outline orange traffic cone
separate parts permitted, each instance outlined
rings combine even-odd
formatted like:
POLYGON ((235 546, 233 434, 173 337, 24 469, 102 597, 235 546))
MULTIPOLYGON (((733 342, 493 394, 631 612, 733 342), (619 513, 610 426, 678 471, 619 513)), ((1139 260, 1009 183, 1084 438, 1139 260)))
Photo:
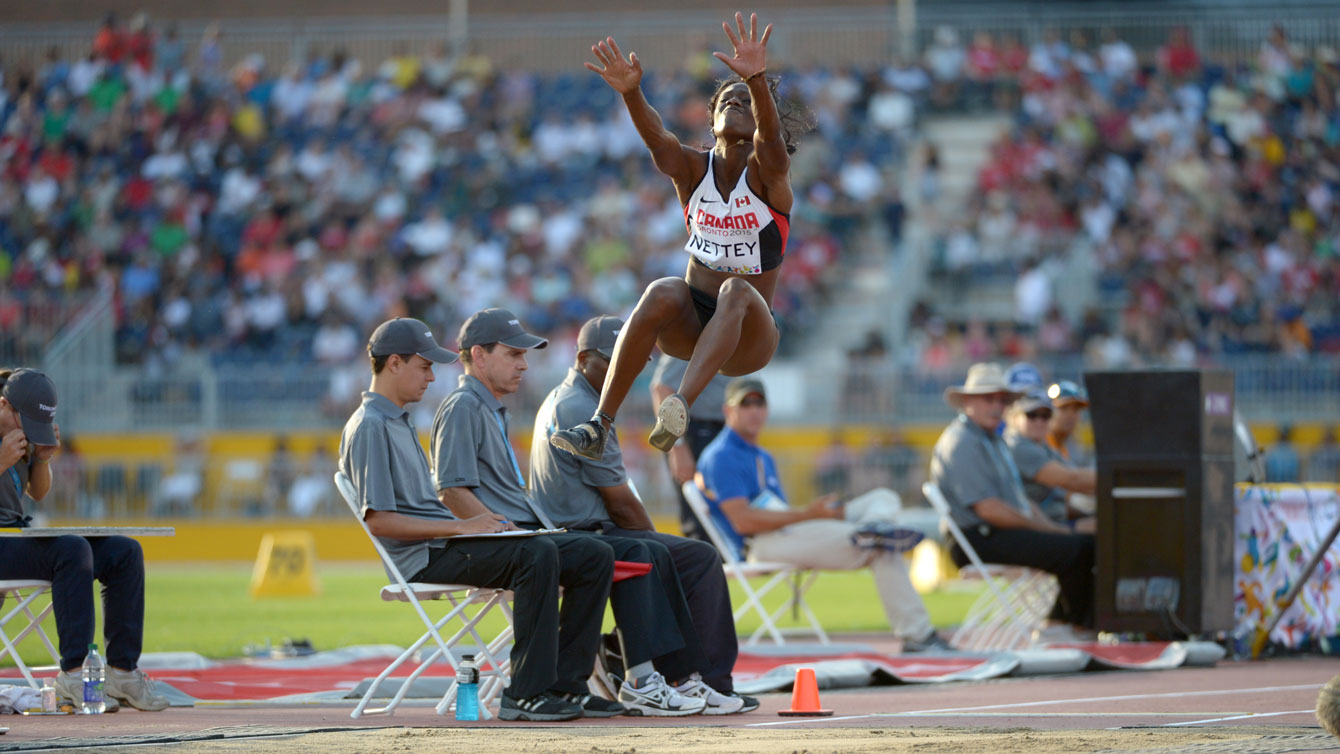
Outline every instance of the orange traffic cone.
POLYGON ((786 716, 828 716, 833 714, 833 709, 820 709, 820 702, 815 673, 813 668, 798 668, 794 682, 791 709, 779 711, 779 715, 786 716))

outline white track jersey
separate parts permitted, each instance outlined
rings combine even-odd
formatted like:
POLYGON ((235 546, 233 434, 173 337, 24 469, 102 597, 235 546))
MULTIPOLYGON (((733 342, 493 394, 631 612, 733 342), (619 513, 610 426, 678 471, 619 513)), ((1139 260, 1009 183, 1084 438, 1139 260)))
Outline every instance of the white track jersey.
POLYGON ((684 210, 689 237, 685 248, 697 262, 711 269, 736 274, 758 274, 781 265, 789 230, 789 218, 787 214, 776 211, 753 193, 747 182, 747 169, 742 172, 729 197, 722 197, 715 184, 713 169, 713 153, 709 151, 707 171, 689 199, 684 210))

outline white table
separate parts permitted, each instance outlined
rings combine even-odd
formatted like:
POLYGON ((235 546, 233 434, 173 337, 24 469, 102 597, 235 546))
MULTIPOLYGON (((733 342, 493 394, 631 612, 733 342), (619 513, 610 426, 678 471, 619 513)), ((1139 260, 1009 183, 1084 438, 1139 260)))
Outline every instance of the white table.
POLYGON ((61 527, 0 528, 0 537, 52 537, 66 535, 94 537, 118 535, 131 537, 152 536, 175 536, 175 527, 131 526, 70 526, 61 527))

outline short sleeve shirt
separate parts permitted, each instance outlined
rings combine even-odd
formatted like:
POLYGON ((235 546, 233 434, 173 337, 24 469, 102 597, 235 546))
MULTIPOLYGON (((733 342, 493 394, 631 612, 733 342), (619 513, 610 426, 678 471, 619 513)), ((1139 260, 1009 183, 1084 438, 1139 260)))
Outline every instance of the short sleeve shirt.
POLYGON ((598 488, 620 486, 628 481, 616 431, 610 431, 601 459, 593 460, 558 450, 547 439, 558 429, 573 426, 589 420, 596 410, 599 394, 583 375, 575 369, 570 369, 564 381, 549 393, 536 415, 530 453, 530 486, 533 502, 541 507, 557 526, 569 526, 610 520, 598 488))
POLYGON ((930 468, 930 480, 937 485, 949 503, 953 520, 961 528, 976 527, 985 523, 971 507, 984 499, 996 498, 1013 505, 1026 516, 1030 511, 1020 484, 1015 480, 1007 459, 1008 449, 1001 438, 993 431, 987 431, 961 415, 946 428, 934 446, 930 468))
POLYGON ((517 524, 536 526, 540 523, 526 500, 527 493, 508 436, 508 411, 476 377, 466 374, 460 376, 457 389, 448 395, 439 406, 434 417, 430 446, 432 455, 433 480, 437 491, 460 486, 470 488, 485 507, 517 524))
POLYGON ((766 489, 782 501, 786 500, 773 456, 762 448, 747 441, 728 426, 704 449, 698 460, 697 468, 702 477, 709 509, 713 521, 726 538, 734 545, 737 553, 743 553, 745 540, 734 528, 720 507, 723 502, 741 497, 752 504, 766 489))
POLYGON ((1048 517, 1058 520, 1065 520, 1065 496, 1063 491, 1036 481, 1036 475, 1048 462, 1055 461, 1063 465, 1070 466, 1059 453, 1045 444, 1034 441, 1013 430, 1007 430, 1004 436, 1005 441, 1010 450, 1023 481, 1024 492, 1028 498, 1039 506, 1048 517))
MULTIPOLYGON (((364 392, 362 404, 348 420, 342 432, 339 455, 339 467, 350 479, 354 487, 360 517, 365 517, 369 510, 386 511, 429 520, 454 520, 454 515, 440 501, 432 488, 428 461, 408 411, 378 393, 364 392)), ((378 537, 403 577, 412 579, 429 564, 431 548, 444 546, 444 540, 400 540, 378 537)))
POLYGON ((26 464, 22 458, 13 464, 10 468, 0 471, 0 523, 7 523, 25 517, 24 506, 25 493, 30 478, 31 470, 31 462, 26 464))
MULTIPOLYGON (((725 397, 725 387, 730 380, 723 375, 716 374, 690 408, 689 415, 692 420, 724 422, 723 408, 725 397)), ((664 354, 657 361, 652 378, 652 385, 666 385, 674 391, 678 390, 688 365, 686 361, 664 354)))

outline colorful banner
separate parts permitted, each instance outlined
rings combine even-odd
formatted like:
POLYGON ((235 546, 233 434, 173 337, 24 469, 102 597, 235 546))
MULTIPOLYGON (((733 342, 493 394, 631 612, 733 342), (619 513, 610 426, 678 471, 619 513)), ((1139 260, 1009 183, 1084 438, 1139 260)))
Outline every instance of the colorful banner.
MULTIPOLYGON (((1235 492, 1235 618, 1239 630, 1264 628, 1275 615, 1277 601, 1285 597, 1340 515, 1340 485, 1300 484, 1239 485, 1235 492)), ((1308 579, 1299 595, 1269 637, 1272 641, 1293 649, 1340 633, 1340 540, 1336 541, 1308 579)))

